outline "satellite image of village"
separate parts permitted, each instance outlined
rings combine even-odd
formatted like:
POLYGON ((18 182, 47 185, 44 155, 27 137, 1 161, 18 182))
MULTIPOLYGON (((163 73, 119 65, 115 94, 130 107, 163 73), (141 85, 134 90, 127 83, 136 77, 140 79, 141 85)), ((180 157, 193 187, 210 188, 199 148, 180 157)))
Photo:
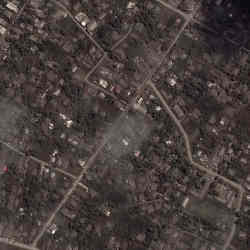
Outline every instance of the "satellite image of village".
POLYGON ((0 0, 0 250, 250 250, 250 0, 0 0))

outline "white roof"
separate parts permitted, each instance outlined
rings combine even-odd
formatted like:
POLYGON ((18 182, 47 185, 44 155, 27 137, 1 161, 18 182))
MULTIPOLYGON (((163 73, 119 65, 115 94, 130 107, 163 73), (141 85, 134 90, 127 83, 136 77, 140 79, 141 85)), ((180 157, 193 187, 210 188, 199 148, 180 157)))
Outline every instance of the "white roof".
POLYGON ((131 9, 135 7, 136 5, 136 3, 134 2, 129 2, 127 6, 128 9, 131 9))
POLYGON ((99 83, 103 88, 107 88, 109 84, 108 83, 106 80, 102 79, 101 80, 100 78, 99 83))
POLYGON ((183 207, 185 208, 187 205, 189 201, 189 197, 186 197, 182 204, 183 207))
POLYGON ((0 32, 3 36, 5 34, 6 30, 6 28, 0 25, 0 32))
POLYGON ((17 13, 18 12, 18 8, 17 7, 14 3, 10 2, 8 2, 8 4, 6 6, 7 8, 17 13))

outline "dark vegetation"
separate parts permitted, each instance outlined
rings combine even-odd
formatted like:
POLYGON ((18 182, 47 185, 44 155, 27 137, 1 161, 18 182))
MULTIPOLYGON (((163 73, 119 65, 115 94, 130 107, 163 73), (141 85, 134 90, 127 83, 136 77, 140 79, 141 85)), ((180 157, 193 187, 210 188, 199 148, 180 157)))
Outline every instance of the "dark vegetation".
MULTIPOLYGON (((123 151, 117 146, 118 154, 111 159, 117 161, 112 166, 108 161, 101 165, 103 172, 109 167, 108 174, 85 182, 89 187, 95 190, 99 195, 82 199, 74 208, 74 201, 69 205, 74 218, 60 214, 55 221, 59 228, 55 235, 47 232, 40 243, 46 250, 57 249, 63 250, 67 243, 85 250, 120 249, 140 250, 149 249, 153 241, 168 241, 164 235, 167 227, 174 226, 197 233, 201 223, 199 219, 187 216, 181 208, 182 201, 189 193, 189 188, 201 189, 204 184, 185 158, 183 141, 171 119, 165 116, 166 112, 158 112, 159 101, 147 97, 147 116, 152 122, 152 129, 142 127, 148 121, 134 117, 120 126, 117 134, 111 129, 115 139, 112 146, 126 136, 131 138, 131 148, 123 151), (119 247, 108 246, 113 235, 119 243, 119 247), (111 210, 110 218, 102 210, 103 205, 111 210), (135 177, 134 187, 129 187, 128 181, 132 182, 135 177), (170 137, 172 141, 172 146, 165 143, 170 137), (141 150, 139 156, 133 155, 137 149, 141 150), (136 238, 138 234, 143 234, 142 240, 136 238), (170 223, 164 225, 165 220, 170 223), (128 170, 130 164, 132 171, 128 170)), ((61 39, 74 37, 80 31, 66 18, 63 23, 49 24, 46 30, 51 34, 60 36, 58 40, 48 37, 37 43, 30 40, 29 33, 20 36, 20 39, 10 39, 10 55, 1 67, 2 82, 0 86, 1 96, 8 96, 12 101, 25 106, 27 116, 16 120, 22 137, 28 128, 30 138, 23 142, 28 144, 25 152, 49 161, 51 154, 56 147, 62 155, 71 155, 68 171, 73 170, 77 162, 71 159, 80 156, 88 158, 88 154, 98 142, 96 138, 101 138, 113 125, 120 113, 114 100, 108 97, 104 99, 99 98, 94 90, 73 79, 72 65, 83 58, 77 58, 79 53, 88 54, 92 47, 86 38, 77 41, 72 52, 66 52, 59 43, 61 39), (83 146, 75 147, 60 138, 64 132, 66 139, 75 134, 83 142, 83 146), (58 113, 65 112, 74 122, 71 129, 66 129, 63 121, 58 118, 58 113), (56 128, 51 131, 46 128, 47 122, 52 122, 56 128), (60 88, 60 97, 55 97, 54 92, 60 88), (36 53, 29 48, 37 47, 36 53), (95 93, 90 97, 89 90, 95 93), (46 92, 44 100, 40 97, 46 92), (60 24, 66 29, 59 28, 60 24)), ((33 227, 38 228, 38 218, 43 222, 61 199, 71 184, 61 176, 53 179, 50 174, 42 173, 38 167, 19 172, 15 164, 10 163, 8 172, 2 176, 1 187, 0 221, 6 229, 13 222, 18 231, 22 231, 22 226, 27 226, 26 231, 31 232, 33 227), (21 207, 25 211, 17 215, 21 207)), ((226 7, 231 1, 222 1, 220 8, 210 1, 204 1, 201 10, 210 26, 219 36, 202 33, 208 45, 211 55, 223 54, 225 62, 235 57, 243 46, 248 46, 249 30, 249 4, 243 1, 233 2, 231 7, 226 7), (234 43, 228 42, 231 37, 234 43)), ((112 12, 107 15, 105 24, 98 28, 95 35, 105 50, 109 51, 113 43, 109 31, 123 33, 123 23, 127 20, 129 25, 134 24, 137 31, 145 31, 141 40, 131 39, 132 52, 138 52, 141 43, 148 45, 161 39, 168 39, 168 33, 158 28, 159 18, 153 8, 147 8, 151 1, 137 1, 137 12, 128 22, 126 14, 127 1, 118 1, 112 0, 112 12)), ((180 91, 169 87, 166 92, 174 97, 181 95, 204 114, 203 124, 207 123, 210 113, 220 113, 223 108, 214 98, 208 94, 207 79, 204 75, 207 70, 198 70, 189 78, 181 79, 184 88, 180 91)), ((249 106, 239 113, 237 119, 241 138, 250 135, 249 122, 245 117, 249 114, 249 106)), ((89 0, 91 8, 83 1, 72 1, 69 7, 73 12, 75 3, 81 3, 90 19, 98 16, 98 2, 89 0)), ((199 132, 212 150, 217 142, 205 132, 202 127, 199 132)), ((124 68, 129 74, 135 70, 135 63, 126 59, 124 68)), ((199 64, 198 57, 204 49, 201 45, 201 50, 189 52, 194 58, 194 65, 199 64)), ((162 87, 167 84, 165 75, 158 84, 162 87)), ((204 226, 208 230, 217 230, 211 223, 204 226)), ((116 55, 112 51, 110 58, 122 62, 116 55)), ((19 19, 29 25, 33 23, 27 18, 19 19)), ((186 62, 177 66, 180 71, 185 67, 186 62)), ((235 100, 242 99, 240 94, 234 93, 235 100)), ((96 58, 91 58, 89 63, 92 67, 96 58)), ((229 91, 236 92, 237 87, 233 86, 229 91)), ((175 22, 174 18, 169 21, 169 26, 175 22)), ((240 216, 238 224, 243 223, 240 216)), ((202 125, 197 122, 197 127, 202 125)), ((182 76, 185 72, 179 72, 182 76)))
MULTIPOLYGON (((219 38, 223 38, 223 37, 231 39, 237 47, 245 46, 249 48, 250 17, 250 5, 249 1, 236 0, 223 0, 219 6, 214 1, 204 0, 201 8, 201 12, 205 17, 205 21, 214 29, 220 34, 219 38)), ((226 52, 226 50, 229 51, 233 49, 232 47, 224 47, 225 43, 221 42, 220 43, 216 43, 219 48, 226 52)), ((218 38, 214 40, 217 41, 218 38)))

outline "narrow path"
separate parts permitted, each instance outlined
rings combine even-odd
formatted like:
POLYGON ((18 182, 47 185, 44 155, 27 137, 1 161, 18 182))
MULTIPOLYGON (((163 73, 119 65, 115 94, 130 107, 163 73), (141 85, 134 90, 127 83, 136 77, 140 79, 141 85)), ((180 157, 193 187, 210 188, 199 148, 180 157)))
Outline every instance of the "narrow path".
POLYGON ((83 32, 95 45, 98 49, 104 53, 104 50, 103 49, 99 44, 86 30, 76 19, 73 15, 67 8, 65 5, 57 0, 51 0, 52 2, 60 8, 64 10, 64 11, 72 20, 83 32))
MULTIPOLYGON (((96 64, 87 74, 84 79, 85 82, 86 80, 89 84, 88 80, 91 74, 95 72, 95 71, 102 63, 107 57, 107 53, 104 53, 103 55, 96 64)), ((131 26, 126 34, 111 47, 110 51, 112 51, 116 49, 122 42, 126 40, 129 35, 129 33, 130 35, 133 29, 133 26, 131 26)), ((104 90, 105 92, 105 89, 104 90)))
MULTIPOLYGON (((78 178, 77 177, 59 168, 55 167, 54 167, 50 164, 49 163, 37 158, 37 157, 32 156, 28 156, 23 152, 6 142, 1 139, 0 140, 0 144, 4 145, 5 146, 16 153, 17 154, 23 157, 27 157, 28 159, 33 160, 33 161, 38 163, 40 168, 41 166, 46 167, 53 171, 57 172, 69 177, 70 178, 74 180, 78 178)), ((88 190, 88 187, 85 185, 81 183, 79 183, 79 187, 80 186, 86 190, 88 190)))
POLYGON ((173 6, 167 3, 163 0, 154 0, 159 3, 165 7, 171 10, 176 13, 177 13, 187 20, 189 19, 192 14, 187 14, 183 12, 177 8, 176 8, 173 6))
MULTIPOLYGON (((83 80, 88 82, 88 79, 92 73, 94 73, 96 70, 103 62, 107 57, 106 53, 105 53, 96 64, 86 75, 83 80)), ((95 85, 94 83, 93 85, 95 85)))
MULTIPOLYGON (((46 167, 48 168, 52 171, 58 172, 74 180, 78 179, 76 178, 78 177, 67 172, 62 169, 56 167, 52 167, 50 164, 40 160, 39 159, 32 156, 30 156, 29 159, 31 159, 40 164, 42 169, 42 167, 46 167)), ((85 185, 81 183, 79 183, 79 187, 80 186, 87 191, 88 191, 88 187, 85 185)))
MULTIPOLYGON (((71 187, 67 192, 62 200, 50 216, 43 226, 41 230, 32 243, 32 246, 35 247, 39 241, 53 221, 56 215, 68 200, 77 187, 79 185, 82 178, 95 161, 97 157, 101 151, 110 139, 112 137, 112 133, 108 133, 110 134, 104 138, 100 145, 93 154, 88 160, 83 169, 71 187)), ((120 116, 117 120, 121 120, 127 115, 127 111, 133 106, 137 99, 137 95, 141 94, 142 90, 143 92, 147 84, 143 84, 138 87, 136 97, 133 98, 127 108, 120 116)), ((117 130, 120 123, 116 122, 112 129, 113 130, 117 130)))
MULTIPOLYGON (((107 53, 105 52, 96 64, 86 75, 83 80, 85 83, 101 91, 110 96, 116 100, 123 105, 125 105, 116 95, 109 91, 93 83, 89 80, 89 78, 97 69, 104 61, 104 60, 108 58, 107 55, 107 53)), ((131 26, 126 34, 112 46, 110 50, 111 52, 117 48, 122 42, 126 40, 129 35, 132 31, 133 30, 133 26, 131 26)))
POLYGON ((236 226, 234 223, 231 229, 230 233, 223 247, 222 246, 222 250, 224 250, 228 249, 235 234, 236 230, 236 226))
POLYGON ((75 190, 80 182, 83 176, 91 166, 94 162, 96 158, 107 142, 109 138, 106 138, 102 143, 97 149, 94 154, 90 157, 85 166, 78 177, 77 178, 70 189, 67 192, 62 200, 58 205, 51 215, 47 221, 43 226, 41 230, 34 240, 32 244, 33 247, 37 247, 36 246, 38 242, 45 232, 49 226, 50 226, 56 215, 59 211, 64 205, 68 200, 71 195, 75 190))
MULTIPOLYGON (((178 40, 183 33, 185 29, 189 24, 192 21, 193 17, 199 8, 200 6, 199 4, 194 11, 189 15, 187 15, 184 17, 185 21, 181 28, 180 29, 177 33, 175 37, 168 47, 168 49, 164 52, 162 57, 158 64, 158 65, 151 70, 148 75, 143 82, 143 84, 148 85, 149 81, 150 83, 153 76, 163 63, 167 56, 176 44, 178 40)), ((159 0, 154 0, 160 2, 161 4, 165 3, 163 1, 159 0)), ((166 8, 170 8, 169 4, 165 5, 166 8)), ((175 12, 177 9, 174 8, 175 12)), ((180 15, 183 16, 183 13, 180 15)))
POLYGON ((131 25, 129 28, 127 33, 118 41, 111 47, 111 51, 115 50, 118 46, 119 48, 119 45, 125 41, 132 32, 134 27, 134 25, 131 25))
POLYGON ((28 245, 21 243, 11 239, 0 237, 0 242, 10 246, 16 247, 29 250, 39 250, 38 248, 28 245))
MULTIPOLYGON (((138 93, 142 92, 147 84, 150 86, 161 101, 166 110, 180 131, 184 139, 187 152, 188 158, 191 164, 201 170, 206 172, 212 176, 216 177, 221 179, 235 188, 239 190, 239 200, 237 209, 240 209, 244 190, 242 186, 212 171, 201 165, 193 161, 190 143, 189 138, 181 124, 161 94, 151 81, 152 76, 162 63, 166 56, 163 56, 159 64, 150 71, 142 85, 138 89, 138 93)), ((72 185, 56 208, 43 226, 41 230, 33 242, 31 247, 30 246, 0 237, 0 242, 30 250, 37 250, 36 245, 53 221, 56 215, 68 200, 79 184, 81 187, 81 180, 83 176, 92 165, 99 154, 110 138, 106 137, 101 144, 94 153, 89 159, 80 173, 78 177, 72 175, 60 169, 55 170, 66 175, 75 180, 72 185)), ((83 80, 88 80, 88 78, 103 61, 105 59, 106 55, 102 48, 82 26, 78 22, 75 18, 70 12, 63 4, 56 0, 50 0, 58 6, 62 8, 85 34, 104 54, 103 56, 87 75, 86 79, 83 80)), ((180 29, 175 38, 171 43, 168 49, 164 55, 167 55, 176 43, 179 38, 189 23, 192 19, 192 15, 188 15, 169 5, 165 3, 161 0, 155 0, 162 4, 166 7, 174 11, 182 16, 185 20, 184 26, 180 29)), ((229 236, 225 245, 225 249, 229 246, 235 231, 235 224, 229 236)), ((9 144, 0 140, 0 144, 1 143, 23 156, 26 155, 13 147, 9 144)), ((31 156, 30 158, 38 162, 44 166, 48 167, 49 164, 40 160, 35 157, 31 156)), ((113 49, 125 40, 129 34, 128 32, 117 44, 114 45, 113 49)), ((133 99, 130 105, 134 105, 133 104, 137 99, 133 99)), ((85 186, 86 190, 88 188, 85 186)))

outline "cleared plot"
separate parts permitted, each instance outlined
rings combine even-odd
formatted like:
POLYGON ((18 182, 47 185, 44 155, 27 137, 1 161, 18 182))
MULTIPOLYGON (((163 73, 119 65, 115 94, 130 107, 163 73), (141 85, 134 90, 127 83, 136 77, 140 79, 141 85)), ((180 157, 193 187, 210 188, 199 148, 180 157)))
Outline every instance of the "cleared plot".
POLYGON ((12 141, 13 145, 23 148, 21 144, 17 139, 18 133, 19 135, 18 126, 18 120, 23 116, 25 112, 23 107, 21 107, 9 99, 10 98, 1 97, 0 100, 0 111, 1 115, 0 126, 0 139, 7 141, 12 141))
POLYGON ((188 212, 195 216, 199 217, 204 220, 215 225, 223 224, 228 225, 230 226, 233 222, 234 215, 233 214, 228 208, 223 206, 224 205, 216 201, 214 201, 210 199, 200 200, 200 199, 190 195, 189 199, 190 199, 188 203, 185 208, 188 212))
POLYGON ((224 245, 233 225, 234 219, 234 213, 222 204, 216 201, 210 199, 206 199, 202 200, 193 196, 189 196, 189 201, 185 207, 185 211, 187 214, 199 219, 201 222, 201 227, 204 228, 204 231, 199 233, 201 236, 205 236, 207 240, 213 241, 218 245, 224 245))
POLYGON ((20 242, 26 243, 30 243, 37 233, 39 229, 47 219, 60 201, 65 193, 72 183, 71 180, 60 174, 51 172, 30 160, 22 158, 7 150, 2 145, 1 156, 1 166, 4 166, 4 170, 1 174, 1 189, 0 193, 1 199, 1 204, 0 233, 2 237, 12 238, 20 242))
POLYGON ((210 186, 208 190, 208 197, 216 202, 219 202, 223 204, 224 206, 233 211, 238 210, 237 208, 239 207, 239 194, 237 190, 219 180, 215 180, 210 186))

